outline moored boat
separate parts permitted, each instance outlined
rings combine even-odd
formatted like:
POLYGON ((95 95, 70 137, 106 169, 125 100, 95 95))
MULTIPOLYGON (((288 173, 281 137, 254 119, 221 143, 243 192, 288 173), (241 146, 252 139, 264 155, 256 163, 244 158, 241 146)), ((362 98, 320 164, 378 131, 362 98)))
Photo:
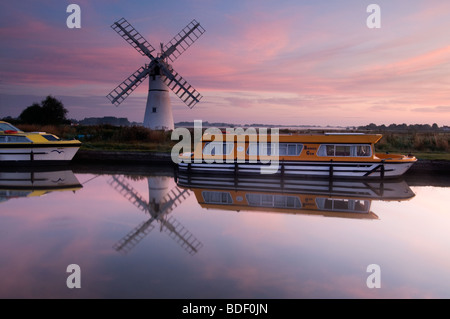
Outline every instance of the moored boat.
POLYGON ((67 163, 71 161, 81 146, 81 142, 77 140, 63 140, 53 134, 44 132, 24 132, 7 122, 0 121, 0 165, 5 165, 18 164, 22 165, 29 164, 52 164, 67 163))
POLYGON ((382 134, 342 133, 325 133, 321 134, 292 134, 268 135, 261 141, 258 135, 254 136, 250 134, 226 136, 218 140, 213 134, 204 134, 201 141, 193 152, 180 154, 178 165, 180 171, 211 173, 258 174, 274 174, 290 176, 299 176, 357 178, 371 178, 398 177, 405 173, 417 160, 414 156, 397 154, 379 153, 375 152, 375 144, 382 138, 382 134))

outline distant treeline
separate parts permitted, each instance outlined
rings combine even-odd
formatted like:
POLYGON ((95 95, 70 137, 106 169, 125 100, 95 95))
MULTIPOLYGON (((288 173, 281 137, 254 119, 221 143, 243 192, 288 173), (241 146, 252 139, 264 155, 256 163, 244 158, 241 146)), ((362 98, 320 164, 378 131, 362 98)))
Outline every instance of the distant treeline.
POLYGON ((403 124, 391 124, 387 126, 383 124, 379 125, 372 123, 365 126, 359 126, 357 130, 377 131, 384 132, 450 132, 450 126, 444 126, 440 127, 435 123, 431 125, 427 124, 409 124, 411 125, 403 124))

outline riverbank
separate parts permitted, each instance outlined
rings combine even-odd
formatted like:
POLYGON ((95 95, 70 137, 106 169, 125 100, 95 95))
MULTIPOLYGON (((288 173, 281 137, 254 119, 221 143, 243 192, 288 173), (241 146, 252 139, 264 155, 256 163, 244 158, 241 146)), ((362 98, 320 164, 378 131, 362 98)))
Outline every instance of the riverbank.
MULTIPOLYGON (((174 165, 170 153, 166 152, 129 151, 114 151, 80 150, 73 159, 74 164, 103 164, 132 165, 144 166, 148 164, 153 164, 174 165)), ((437 174, 450 175, 450 161, 446 160, 440 160, 420 159, 416 162, 406 174, 424 174, 428 173, 433 174, 437 174)))
POLYGON ((121 164, 147 164, 145 163, 154 164, 173 164, 170 153, 166 152, 140 151, 109 151, 87 150, 79 150, 73 159, 73 162, 78 163, 98 163, 121 164))

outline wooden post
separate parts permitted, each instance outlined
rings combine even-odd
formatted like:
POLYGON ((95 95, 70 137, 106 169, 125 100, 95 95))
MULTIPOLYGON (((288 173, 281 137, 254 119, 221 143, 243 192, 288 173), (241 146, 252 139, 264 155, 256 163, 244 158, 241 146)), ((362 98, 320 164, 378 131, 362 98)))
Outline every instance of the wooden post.
POLYGON ((330 179, 334 178, 333 177, 333 160, 330 160, 329 176, 330 179))
POLYGON ((237 160, 234 165, 234 184, 235 188, 237 187, 238 183, 238 165, 237 160))

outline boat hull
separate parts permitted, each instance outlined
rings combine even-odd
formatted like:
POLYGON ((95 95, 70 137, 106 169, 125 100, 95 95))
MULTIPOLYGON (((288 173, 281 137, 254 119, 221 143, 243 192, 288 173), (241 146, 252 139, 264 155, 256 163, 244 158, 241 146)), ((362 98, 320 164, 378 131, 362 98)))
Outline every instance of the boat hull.
POLYGON ((48 164, 67 163, 71 161, 79 149, 79 146, 69 146, 65 147, 57 146, 29 147, 7 147, 9 146, 0 148, 0 165, 26 164, 48 164))
POLYGON ((402 175, 412 166, 414 162, 357 162, 318 161, 314 162, 310 161, 282 161, 275 165, 255 163, 208 163, 204 162, 200 163, 178 163, 178 168, 180 172, 196 172, 218 174, 216 173, 229 174, 250 175, 259 174, 271 174, 289 176, 307 176, 329 178, 374 178, 397 177, 402 175))

